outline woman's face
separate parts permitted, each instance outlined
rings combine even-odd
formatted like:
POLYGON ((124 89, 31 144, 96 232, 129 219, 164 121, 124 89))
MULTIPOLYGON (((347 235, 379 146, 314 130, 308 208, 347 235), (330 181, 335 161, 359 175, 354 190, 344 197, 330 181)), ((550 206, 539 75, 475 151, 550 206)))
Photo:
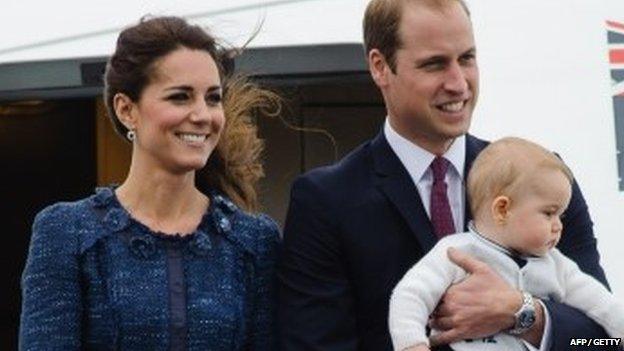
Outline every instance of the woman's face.
POLYGON ((136 136, 133 152, 149 167, 156 167, 175 174, 181 174, 203 168, 216 146, 225 122, 222 104, 222 90, 218 68, 209 53, 205 51, 180 48, 156 61, 150 75, 150 81, 143 91, 133 109, 136 136))

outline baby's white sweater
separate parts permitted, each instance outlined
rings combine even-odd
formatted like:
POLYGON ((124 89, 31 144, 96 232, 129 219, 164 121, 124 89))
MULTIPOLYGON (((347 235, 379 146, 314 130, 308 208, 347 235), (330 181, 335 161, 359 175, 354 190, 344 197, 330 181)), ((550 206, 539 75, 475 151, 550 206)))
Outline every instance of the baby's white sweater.
MULTIPOLYGON (((389 316, 389 327, 394 348, 398 351, 422 343, 429 344, 425 329, 428 318, 449 286, 466 278, 466 272, 450 261, 447 255, 448 248, 454 247, 486 263, 513 287, 529 292, 535 297, 544 300, 548 299, 560 302, 579 309, 602 326, 611 337, 624 338, 624 305, 620 302, 599 282, 592 277, 582 272, 575 263, 556 249, 551 250, 545 257, 523 257, 527 262, 522 268, 510 257, 510 253, 504 248, 492 242, 473 231, 451 235, 440 240, 433 249, 408 271, 395 288, 390 301, 389 316)), ((521 340, 505 333, 500 333, 488 338, 463 341, 450 345, 455 350, 526 350, 521 340)))

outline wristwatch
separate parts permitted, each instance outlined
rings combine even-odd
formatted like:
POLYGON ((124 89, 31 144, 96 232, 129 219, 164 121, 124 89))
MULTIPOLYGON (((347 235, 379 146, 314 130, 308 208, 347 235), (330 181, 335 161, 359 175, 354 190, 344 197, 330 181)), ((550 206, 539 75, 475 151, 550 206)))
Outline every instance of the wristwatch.
POLYGON ((521 306, 515 314, 515 325, 511 329, 507 330, 507 333, 513 335, 519 335, 527 331, 532 327, 536 320, 536 311, 534 305, 533 298, 531 294, 527 292, 522 291, 523 299, 521 306))

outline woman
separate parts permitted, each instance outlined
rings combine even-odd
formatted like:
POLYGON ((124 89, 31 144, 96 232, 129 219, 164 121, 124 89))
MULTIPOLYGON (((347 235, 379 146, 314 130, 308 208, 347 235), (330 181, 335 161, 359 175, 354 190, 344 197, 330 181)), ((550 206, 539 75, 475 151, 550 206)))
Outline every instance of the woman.
POLYGON ((256 207, 255 183, 263 173, 258 159, 262 146, 248 115, 252 109, 274 106, 275 96, 239 79, 223 84, 227 53, 200 27, 190 25, 180 18, 161 17, 144 20, 121 33, 105 74, 105 101, 115 128, 132 143, 132 160, 128 176, 120 187, 98 189, 94 196, 72 203, 58 203, 43 210, 35 219, 29 254, 23 277, 23 303, 20 333, 20 350, 122 349, 127 350, 274 350, 274 271, 278 242, 278 227, 268 216, 250 214, 256 207))

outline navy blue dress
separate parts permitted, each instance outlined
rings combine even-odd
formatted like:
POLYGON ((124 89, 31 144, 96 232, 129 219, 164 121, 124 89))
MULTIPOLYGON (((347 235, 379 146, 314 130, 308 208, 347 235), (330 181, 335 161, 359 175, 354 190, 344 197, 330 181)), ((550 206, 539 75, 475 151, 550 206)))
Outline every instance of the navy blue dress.
POLYGON ((76 202, 56 204, 45 209, 35 219, 28 258, 22 279, 23 301, 20 331, 20 350, 274 350, 275 272, 279 239, 277 224, 265 215, 254 216, 244 212, 221 194, 211 194, 211 205, 195 232, 184 236, 175 236, 156 233, 132 218, 120 204, 111 188, 100 188, 93 196, 76 202))

